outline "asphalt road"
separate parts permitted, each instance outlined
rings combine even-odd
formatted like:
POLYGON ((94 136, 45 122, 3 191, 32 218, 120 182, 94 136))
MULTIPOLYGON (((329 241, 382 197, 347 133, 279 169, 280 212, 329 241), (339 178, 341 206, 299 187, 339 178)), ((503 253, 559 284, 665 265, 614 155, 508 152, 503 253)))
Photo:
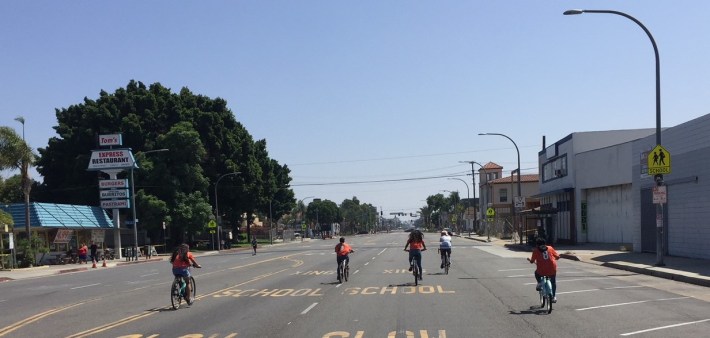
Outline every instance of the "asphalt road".
POLYGON ((292 243, 261 249, 255 257, 250 252, 226 253, 199 257, 199 263, 205 268, 192 270, 197 282, 198 298, 192 306, 171 310, 169 290, 173 278, 167 262, 144 263, 0 284, 0 336, 17 337, 241 337, 403 337, 410 338, 547 336, 552 337, 615 337, 626 335, 649 337, 701 337, 710 332, 710 306, 707 288, 655 278, 578 262, 561 260, 558 278, 558 301, 549 315, 538 308, 538 296, 534 289, 533 266, 526 261, 527 254, 484 243, 455 238, 451 272, 447 276, 442 273, 436 251, 437 234, 425 234, 431 250, 424 252, 424 281, 415 288, 411 273, 407 271, 407 253, 403 251, 407 233, 349 236, 348 241, 356 251, 350 258, 351 280, 342 284, 336 283, 335 240, 318 240, 292 243))

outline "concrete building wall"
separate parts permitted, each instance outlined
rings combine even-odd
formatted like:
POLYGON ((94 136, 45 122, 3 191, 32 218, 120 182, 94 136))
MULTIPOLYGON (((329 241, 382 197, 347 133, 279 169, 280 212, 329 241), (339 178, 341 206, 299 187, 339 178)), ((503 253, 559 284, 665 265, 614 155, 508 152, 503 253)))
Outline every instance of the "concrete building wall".
MULTIPOLYGON (((666 207, 668 212, 668 218, 665 225, 668 246, 665 251, 670 255, 710 259, 710 114, 662 131, 662 145, 669 152, 671 160, 671 173, 664 176, 664 180, 667 186, 668 203, 666 207)), ((641 208, 641 190, 651 188, 655 183, 652 177, 643 173, 642 153, 650 151, 655 146, 655 136, 652 135, 633 143, 633 152, 639 160, 632 166, 632 176, 634 188, 633 196, 634 250, 641 250, 641 234, 644 221, 648 222, 649 217, 642 217, 641 208)))

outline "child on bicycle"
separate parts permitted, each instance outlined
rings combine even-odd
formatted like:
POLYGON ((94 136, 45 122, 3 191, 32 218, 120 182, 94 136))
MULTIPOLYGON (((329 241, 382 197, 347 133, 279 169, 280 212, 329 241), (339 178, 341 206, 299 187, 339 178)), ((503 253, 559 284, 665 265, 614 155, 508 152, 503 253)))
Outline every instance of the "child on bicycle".
POLYGON ((190 306, 194 300, 190 299, 191 295, 190 274, 189 267, 193 266, 197 268, 201 268, 194 258, 193 254, 189 250, 189 246, 183 243, 173 252, 170 261, 172 264, 172 271, 175 277, 182 276, 186 283, 186 294, 185 299, 190 306))
MULTIPOLYGON (((412 260, 414 259, 418 267, 419 271, 422 272, 422 259, 421 252, 426 250, 426 246, 423 240, 423 235, 421 231, 417 230, 413 230, 409 235, 409 237, 404 249, 404 251, 409 251, 409 260, 410 266, 409 271, 412 271, 412 260)), ((421 280, 423 279, 420 272, 419 279, 421 280)))
POLYGON ((560 256, 553 247, 546 245, 545 238, 536 238, 536 247, 533 251, 531 257, 526 259, 532 264, 536 262, 537 266, 535 273, 535 278, 537 282, 536 290, 538 291, 542 288, 543 276, 547 276, 550 277, 550 281, 552 286, 553 302, 557 302, 556 293, 556 284, 557 262, 560 256))
MULTIPOLYGON (((345 265, 349 264, 349 254, 355 251, 350 246, 345 243, 345 238, 340 236, 339 242, 335 247, 335 249, 338 267, 339 267, 342 261, 345 265)), ((340 273, 340 269, 337 270, 337 277, 339 281, 341 278, 340 273)))
POLYGON ((450 256, 452 251, 452 247, 451 238, 446 230, 442 230, 441 233, 439 251, 441 255, 441 268, 443 269, 446 261, 447 255, 450 260, 450 256))

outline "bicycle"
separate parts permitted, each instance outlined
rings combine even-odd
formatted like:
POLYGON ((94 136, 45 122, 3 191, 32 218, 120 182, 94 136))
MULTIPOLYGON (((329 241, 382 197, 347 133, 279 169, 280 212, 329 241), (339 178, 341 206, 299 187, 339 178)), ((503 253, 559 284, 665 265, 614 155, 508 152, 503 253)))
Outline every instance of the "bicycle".
MULTIPOLYGON (((413 274, 415 281, 415 286, 419 286, 418 285, 420 279, 421 271, 419 271, 419 268, 417 262, 416 264, 416 259, 412 258, 410 261, 410 269, 413 273, 413 274)), ((405 251, 409 252, 409 250, 405 250, 405 251)))
POLYGON ((549 276, 543 276, 542 285, 539 291, 540 300, 541 308, 546 310, 548 314, 552 311, 553 296, 552 291, 552 285, 549 276))
MULTIPOLYGON (((180 307, 183 299, 185 299, 185 293, 187 284, 184 276, 175 276, 174 280, 171 287, 171 301, 172 307, 175 311, 180 307)), ((189 282, 191 286, 191 295, 190 299, 194 302, 196 295, 196 283, 194 277, 190 275, 189 282)))
POLYGON ((344 281, 347 282, 349 277, 349 263, 345 263, 348 261, 344 259, 339 263, 338 268, 338 282, 341 283, 344 281))
MULTIPOLYGON (((444 271, 446 275, 448 275, 450 267, 450 251, 447 251, 443 257, 444 261, 443 266, 444 264, 444 271)), ((439 249, 439 253, 441 253, 441 249, 439 249)))

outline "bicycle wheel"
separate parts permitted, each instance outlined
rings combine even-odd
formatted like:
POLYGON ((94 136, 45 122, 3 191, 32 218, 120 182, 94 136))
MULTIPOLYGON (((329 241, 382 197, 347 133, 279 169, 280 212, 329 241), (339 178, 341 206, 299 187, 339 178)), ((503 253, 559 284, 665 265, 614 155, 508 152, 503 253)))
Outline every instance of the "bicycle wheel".
POLYGON ((176 278, 172 284, 171 289, 171 304, 173 309, 176 310, 180 307, 182 296, 181 298, 180 291, 180 279, 176 278))
POLYGON ((194 277, 190 276, 191 294, 191 300, 193 303, 196 298, 196 283, 194 277))
POLYGON ((544 289, 546 294, 546 309, 548 314, 551 313, 552 309, 553 297, 552 292, 552 288, 551 284, 549 280, 546 280, 544 289))
POLYGON ((338 265, 338 274, 337 278, 339 283, 342 283, 343 276, 344 274, 343 264, 341 261, 338 265))
POLYGON ((343 272, 344 280, 346 282, 348 281, 349 275, 349 265, 345 265, 343 272))
POLYGON ((415 286, 417 286, 419 282, 419 274, 420 274, 418 266, 416 263, 416 261, 414 261, 413 264, 413 273, 415 281, 415 286))
POLYGON ((445 274, 448 275, 450 266, 450 259, 447 254, 447 256, 445 258, 445 274))

